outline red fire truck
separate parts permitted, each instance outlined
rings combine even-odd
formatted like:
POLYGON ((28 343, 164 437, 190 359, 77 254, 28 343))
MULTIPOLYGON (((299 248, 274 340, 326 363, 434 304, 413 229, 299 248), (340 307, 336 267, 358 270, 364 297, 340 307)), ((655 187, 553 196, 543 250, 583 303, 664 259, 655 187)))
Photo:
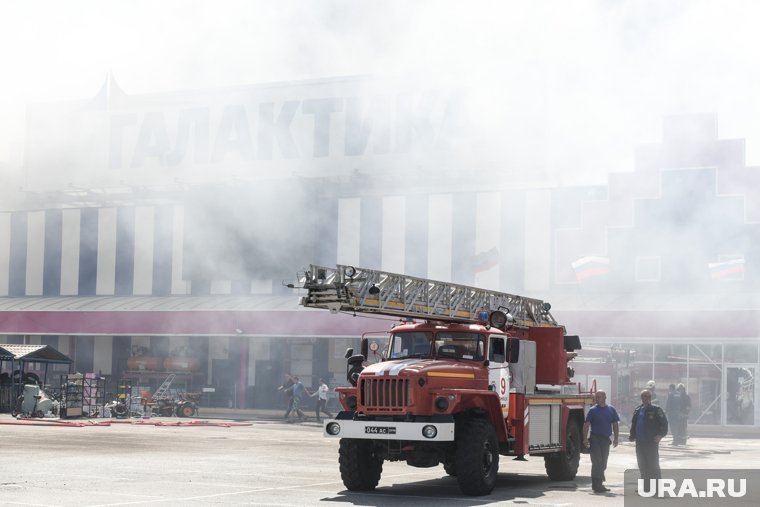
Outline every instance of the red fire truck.
POLYGON ((368 365, 369 340, 362 338, 360 355, 347 350, 347 379, 352 387, 337 389, 343 411, 324 423, 324 435, 339 440, 339 462, 342 479, 348 490, 373 490, 381 479, 383 461, 404 461, 413 467, 431 467, 442 464, 449 475, 456 476, 463 494, 482 495, 490 493, 495 485, 500 455, 521 458, 526 455, 544 456, 546 472, 552 480, 572 480, 577 473, 581 450, 581 430, 585 413, 592 404, 592 396, 570 380, 572 373, 568 363, 581 347, 578 336, 568 335, 549 313, 550 305, 540 300, 386 272, 340 265, 333 268, 312 265, 300 278, 308 294, 301 299, 302 306, 342 312, 398 316, 403 319, 389 331, 381 362, 368 365))

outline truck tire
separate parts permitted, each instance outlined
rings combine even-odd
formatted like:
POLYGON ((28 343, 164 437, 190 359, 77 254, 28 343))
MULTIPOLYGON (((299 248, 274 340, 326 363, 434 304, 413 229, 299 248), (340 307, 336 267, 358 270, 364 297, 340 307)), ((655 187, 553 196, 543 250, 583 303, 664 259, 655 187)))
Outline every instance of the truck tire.
POLYGON ((498 442, 494 428, 487 420, 478 418, 469 418, 457 423, 456 439, 457 445, 454 464, 456 475, 461 490, 465 495, 476 496, 489 494, 495 486, 498 472, 499 456, 498 442))
POLYGON ((456 469, 456 465, 455 461, 448 461, 443 464, 445 472, 450 476, 455 477, 457 476, 456 469))
POLYGON ((571 420, 568 424, 567 430, 566 447, 564 451, 544 456, 546 472, 551 481, 567 481, 575 478, 578 470, 580 458, 581 444, 580 428, 576 420, 571 420))
POLYGON ((375 489, 381 477, 383 461, 374 454, 372 442, 368 440, 350 439, 341 439, 339 449, 339 461, 341 477, 346 488, 351 491, 369 491, 375 489))

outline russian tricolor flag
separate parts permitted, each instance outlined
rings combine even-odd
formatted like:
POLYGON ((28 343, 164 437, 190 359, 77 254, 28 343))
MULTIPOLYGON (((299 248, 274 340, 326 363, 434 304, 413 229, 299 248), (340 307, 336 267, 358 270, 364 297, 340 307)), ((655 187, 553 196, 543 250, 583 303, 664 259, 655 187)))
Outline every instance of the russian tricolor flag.
POLYGON ((575 272, 576 278, 578 282, 594 277, 607 275, 610 271, 609 262, 609 258, 605 257, 591 256, 587 256, 578 259, 571 264, 575 272))
POLYGON ((734 280, 743 278, 745 267, 745 260, 742 258, 728 261, 708 264, 711 278, 717 280, 734 280))

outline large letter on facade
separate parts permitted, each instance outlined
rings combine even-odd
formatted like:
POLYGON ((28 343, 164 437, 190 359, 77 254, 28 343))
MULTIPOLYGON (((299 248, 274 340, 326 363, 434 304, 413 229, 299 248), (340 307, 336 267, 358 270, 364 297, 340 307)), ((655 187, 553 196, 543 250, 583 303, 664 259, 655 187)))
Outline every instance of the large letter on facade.
POLYGON ((138 139, 131 163, 131 168, 142 167, 147 157, 156 157, 161 165, 164 165, 164 158, 169 149, 169 139, 163 112, 146 113, 140 128, 138 139))
POLYGON ((390 101, 388 97, 379 96, 371 98, 365 112, 365 101, 358 97, 351 97, 346 100, 345 156, 360 156, 365 154, 370 136, 373 138, 373 154, 385 154, 390 152, 390 101))
POLYGON ((314 114, 313 157, 326 157, 329 155, 330 137, 330 121, 331 113, 335 112, 339 112, 343 110, 342 99, 336 98, 331 98, 327 99, 322 99, 308 100, 304 101, 302 109, 304 114, 314 114))
POLYGON ((287 101, 283 103, 279 116, 274 120, 274 103, 266 103, 260 104, 259 109, 258 154, 258 158, 264 160, 271 160, 273 156, 273 140, 276 138, 281 152, 284 158, 290 159, 299 157, 299 152, 290 131, 290 126, 301 101, 287 101))
POLYGON ((118 169, 122 168, 122 151, 124 140, 124 129, 128 126, 136 125, 137 121, 137 115, 132 113, 130 114, 115 114, 111 116, 110 121, 109 159, 109 167, 112 169, 118 169))
POLYGON ((176 142, 174 148, 166 157, 166 162, 168 166, 175 166, 180 164, 186 156, 190 137, 192 134, 194 143, 193 149, 194 155, 194 163, 207 163, 209 158, 209 125, 210 109, 207 107, 182 110, 179 114, 177 134, 176 142))
POLYGON ((215 142, 212 160, 216 162, 224 159, 225 155, 229 152, 239 152, 242 160, 251 160, 253 150, 252 143, 246 110, 242 105, 230 105, 224 109, 215 142))
POLYGON ((433 107, 438 97, 438 92, 423 93, 418 98, 413 95, 399 95, 397 104, 396 152, 407 152, 415 148, 431 147, 434 139, 434 133, 431 118, 433 107))

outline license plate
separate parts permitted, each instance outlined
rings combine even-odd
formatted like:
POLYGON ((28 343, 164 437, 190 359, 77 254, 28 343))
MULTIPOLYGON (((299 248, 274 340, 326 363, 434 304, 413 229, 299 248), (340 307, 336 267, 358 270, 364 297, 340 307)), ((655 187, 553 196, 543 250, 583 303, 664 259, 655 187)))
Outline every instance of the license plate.
POLYGON ((396 434, 396 428, 394 427, 370 426, 366 426, 365 429, 365 434, 396 434))

